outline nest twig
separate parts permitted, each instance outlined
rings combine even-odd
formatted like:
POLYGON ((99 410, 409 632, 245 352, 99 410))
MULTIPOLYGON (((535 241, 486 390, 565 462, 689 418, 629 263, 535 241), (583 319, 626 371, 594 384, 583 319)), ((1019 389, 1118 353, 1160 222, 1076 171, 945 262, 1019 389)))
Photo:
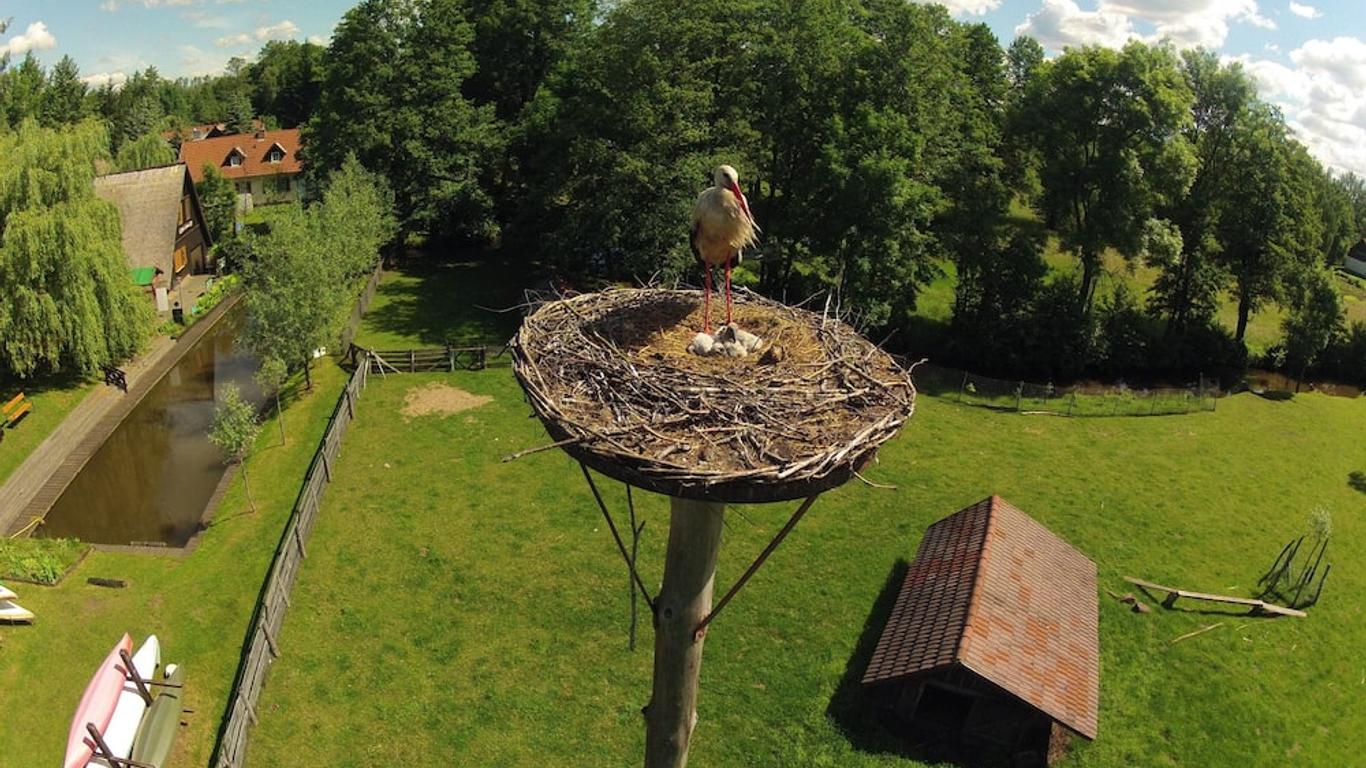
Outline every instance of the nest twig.
POLYGON ((766 347, 746 358, 698 357, 685 352, 688 342, 701 325, 701 294, 697 291, 648 288, 608 290, 551 301, 526 318, 513 343, 514 370, 533 408, 558 445, 593 468, 634 485, 672 495, 727 501, 764 501, 804 497, 838 485, 853 476, 883 443, 896 433, 914 411, 915 391, 908 374, 889 356, 838 320, 740 291, 734 305, 737 324, 765 339, 766 347))

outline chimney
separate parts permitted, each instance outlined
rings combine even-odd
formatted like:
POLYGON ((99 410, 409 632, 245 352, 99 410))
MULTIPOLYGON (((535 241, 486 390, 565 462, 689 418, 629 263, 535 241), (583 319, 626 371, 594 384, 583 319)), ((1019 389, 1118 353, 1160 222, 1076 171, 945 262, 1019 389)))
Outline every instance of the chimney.
POLYGON ((266 136, 266 132, 263 127, 256 131, 255 136, 256 140, 263 140, 266 136))

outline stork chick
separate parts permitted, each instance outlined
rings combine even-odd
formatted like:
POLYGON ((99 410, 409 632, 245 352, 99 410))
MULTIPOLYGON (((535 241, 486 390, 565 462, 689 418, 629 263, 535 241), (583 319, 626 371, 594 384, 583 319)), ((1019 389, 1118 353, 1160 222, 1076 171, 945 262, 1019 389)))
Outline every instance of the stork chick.
POLYGON ((730 165, 721 165, 714 170, 713 185, 699 195, 693 210, 690 244, 695 258, 702 264, 705 273, 703 334, 710 334, 710 299, 713 267, 725 266, 726 323, 732 324, 731 268, 741 261, 743 248, 757 244, 757 234, 760 230, 751 213, 746 199, 739 186, 737 172, 730 165))

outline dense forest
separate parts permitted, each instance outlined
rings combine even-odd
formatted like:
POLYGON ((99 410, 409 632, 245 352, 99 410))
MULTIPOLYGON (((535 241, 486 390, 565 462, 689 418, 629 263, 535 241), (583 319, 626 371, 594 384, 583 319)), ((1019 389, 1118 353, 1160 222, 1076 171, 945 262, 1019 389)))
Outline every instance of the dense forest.
POLYGON ((234 58, 220 77, 170 80, 146 69, 117 87, 87 88, 70 58, 45 68, 31 56, 0 73, 0 114, 11 133, 30 119, 52 129, 93 118, 106 125, 111 157, 153 148, 148 136, 199 122, 304 126, 309 174, 321 180, 353 157, 392 191, 401 238, 467 243, 580 280, 696 280, 685 238, 690 205, 718 162, 736 166, 765 236, 736 279, 770 295, 800 298, 830 290, 844 311, 889 345, 993 374, 1061 381, 1085 375, 1171 381, 1200 372, 1233 381, 1250 362, 1366 382, 1366 324, 1346 323, 1338 264, 1366 229, 1366 183, 1320 166, 1244 71, 1210 52, 1132 42, 1122 49, 1072 48, 1051 59, 1027 36, 1002 44, 985 25, 955 22, 942 7, 890 0, 365 0, 345 14, 327 47, 297 42, 269 42, 252 63, 234 58), (1284 308, 1281 342, 1250 361, 1245 338, 1249 320, 1273 306, 1284 308), (928 288, 952 276, 951 319, 935 327, 916 311, 928 288), (1149 288, 1098 291, 1103 273, 1119 264, 1155 273, 1149 288), (1222 302, 1235 305, 1232 328, 1217 318, 1222 302), (1049 252, 1065 254, 1071 269, 1049 268, 1049 252))

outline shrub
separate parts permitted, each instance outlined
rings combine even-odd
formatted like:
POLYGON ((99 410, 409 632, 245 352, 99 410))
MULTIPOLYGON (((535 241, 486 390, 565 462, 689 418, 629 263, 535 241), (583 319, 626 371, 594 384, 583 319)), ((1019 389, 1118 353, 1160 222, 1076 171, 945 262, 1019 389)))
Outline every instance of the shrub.
POLYGON ((50 585, 55 584, 84 554, 89 547, 75 539, 54 539, 26 538, 26 539, 0 539, 0 577, 50 585))

